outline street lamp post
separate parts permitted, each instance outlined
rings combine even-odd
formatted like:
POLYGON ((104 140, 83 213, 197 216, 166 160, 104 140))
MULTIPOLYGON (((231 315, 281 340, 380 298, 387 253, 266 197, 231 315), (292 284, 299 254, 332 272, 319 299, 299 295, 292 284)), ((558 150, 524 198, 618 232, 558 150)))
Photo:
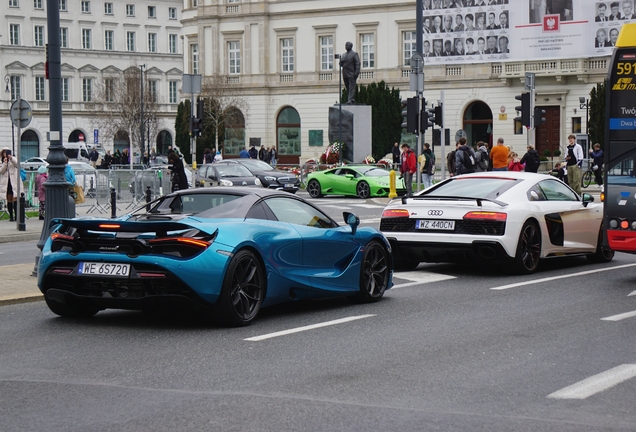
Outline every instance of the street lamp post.
MULTIPOLYGON (((7 74, 6 76, 5 74, 4 80, 6 84, 5 91, 7 93, 11 93, 11 89, 10 85, 11 81, 11 76, 7 74)), ((13 154, 17 154, 15 152, 15 126, 12 121, 12 150, 13 154)), ((11 101, 13 101, 13 97, 10 97, 11 101)))
POLYGON ((579 97, 580 107, 580 109, 585 108, 586 110, 586 127, 585 131, 586 135, 589 135, 589 124, 588 126, 589 120, 589 100, 584 97, 579 97))
MULTIPOLYGON (((144 93, 143 72, 145 67, 145 63, 140 66, 140 84, 141 96, 140 119, 140 150, 141 154, 140 156, 140 160, 143 160, 143 153, 145 148, 144 133, 145 126, 144 123, 144 93)), ((132 164, 132 158, 131 161, 132 164)))
MULTIPOLYGON (((343 162, 342 161, 342 155, 344 148, 342 141, 342 66, 339 62, 339 95, 338 99, 339 109, 339 142, 340 146, 339 157, 339 163, 343 162)), ((334 58, 339 61, 340 59, 340 54, 334 54, 334 58)))

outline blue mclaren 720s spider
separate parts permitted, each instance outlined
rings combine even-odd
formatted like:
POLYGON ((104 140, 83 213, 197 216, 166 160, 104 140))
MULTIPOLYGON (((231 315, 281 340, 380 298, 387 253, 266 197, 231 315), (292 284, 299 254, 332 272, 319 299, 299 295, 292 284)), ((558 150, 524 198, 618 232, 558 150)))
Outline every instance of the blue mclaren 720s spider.
POLYGON ((96 218, 56 219, 51 221, 50 234, 43 248, 38 270, 38 285, 51 311, 60 316, 89 317, 104 309, 151 310, 161 308, 176 309, 183 306, 201 309, 223 325, 246 326, 255 319, 261 307, 296 300, 343 296, 366 302, 377 302, 392 285, 393 265, 391 247, 380 232, 370 227, 359 227, 360 221, 354 214, 345 212, 343 227, 316 207, 297 196, 283 192, 249 188, 216 187, 182 190, 166 195, 131 213, 114 219, 96 218))

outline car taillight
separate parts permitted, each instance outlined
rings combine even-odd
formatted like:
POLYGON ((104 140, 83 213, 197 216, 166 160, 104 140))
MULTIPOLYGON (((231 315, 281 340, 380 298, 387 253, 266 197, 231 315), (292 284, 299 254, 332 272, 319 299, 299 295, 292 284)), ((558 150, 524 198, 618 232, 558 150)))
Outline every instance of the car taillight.
POLYGON ((410 216, 409 211, 405 209, 385 209, 382 214, 382 218, 408 217, 410 216))
POLYGON ((507 219, 507 213, 492 212, 478 211, 474 211, 468 213, 464 215, 463 219, 480 220, 485 220, 505 222, 507 219))
POLYGON ((209 247, 213 243, 210 241, 187 237, 168 237, 166 238, 160 238, 149 240, 148 244, 152 249, 152 253, 157 254, 174 256, 184 258, 189 258, 198 255, 209 247))
POLYGON ((51 246, 51 251, 54 252, 60 251, 73 252, 74 250, 74 242, 75 238, 73 236, 56 232, 50 235, 52 241, 51 246))

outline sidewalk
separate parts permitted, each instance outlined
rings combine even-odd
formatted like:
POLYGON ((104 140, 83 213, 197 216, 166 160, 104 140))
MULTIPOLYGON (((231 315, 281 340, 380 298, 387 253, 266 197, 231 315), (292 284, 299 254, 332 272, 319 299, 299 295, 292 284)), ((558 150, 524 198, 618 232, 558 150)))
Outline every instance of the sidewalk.
MULTIPOLYGON (((37 287, 37 280, 33 273, 35 269, 35 258, 40 252, 34 244, 33 249, 33 259, 31 263, 0 266, 0 275, 2 275, 2 283, 0 286, 0 306, 10 304, 29 302, 43 300, 43 296, 37 287)), ((39 220, 36 216, 25 220, 25 231, 19 231, 16 222, 10 222, 7 220, 0 220, 0 243, 14 242, 35 241, 40 239, 44 221, 39 220)), ((90 207, 83 206, 76 209, 78 216, 84 216, 90 207)), ((109 218, 110 214, 104 213, 92 212, 89 216, 109 218)))

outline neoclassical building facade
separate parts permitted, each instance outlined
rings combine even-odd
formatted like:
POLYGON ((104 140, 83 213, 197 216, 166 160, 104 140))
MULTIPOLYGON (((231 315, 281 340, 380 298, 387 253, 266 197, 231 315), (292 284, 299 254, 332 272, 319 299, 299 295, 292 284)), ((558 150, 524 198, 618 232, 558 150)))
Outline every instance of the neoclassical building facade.
MULTIPOLYGON (((409 91, 410 59, 415 51, 416 28, 415 1, 360 0, 184 0, 182 20, 184 43, 184 73, 225 76, 228 84, 238 85, 248 103, 243 113, 244 122, 227 136, 225 153, 230 157, 243 146, 254 142, 277 146, 282 162, 295 163, 319 156, 328 144, 328 108, 337 103, 339 92, 339 67, 334 55, 344 52, 345 43, 350 40, 361 59, 360 85, 384 81, 391 87, 399 88, 404 98, 415 95, 409 91)), ((609 56, 606 49, 589 56, 571 55, 575 51, 564 47, 560 52, 562 58, 523 57, 511 52, 530 41, 516 40, 513 30, 509 34, 504 21, 512 20, 516 7, 522 4, 523 19, 528 16, 528 2, 521 0, 478 9, 468 8, 438 12, 454 17, 495 16, 498 30, 469 33, 463 29, 445 37, 456 42, 460 35, 462 44, 481 39, 502 41, 496 45, 504 54, 479 57, 464 56, 462 61, 437 62, 425 60, 425 98, 430 101, 444 100, 444 120, 452 141, 458 129, 465 131, 470 142, 502 138, 517 151, 524 152, 528 141, 527 131, 515 125, 515 96, 523 92, 525 72, 535 73, 536 105, 546 111, 546 123, 531 134, 531 140, 540 152, 564 147, 568 134, 586 132, 586 112, 579 102, 580 97, 588 98, 592 87, 605 78, 609 56), (510 42, 510 52, 503 44, 503 39, 510 42)), ((541 20, 548 11, 538 12, 530 1, 530 20, 541 20)), ((585 12, 576 0, 575 18, 585 12)), ((424 140, 432 141, 430 134, 424 140)))
MULTIPOLYGON (((89 147, 96 141, 107 149, 126 148, 131 146, 129 131, 119 131, 109 136, 100 130, 98 119, 109 106, 96 100, 97 88, 110 78, 119 75, 132 67, 144 71, 145 89, 152 94, 157 103, 158 128, 147 139, 151 146, 161 150, 174 142, 174 121, 180 99, 183 59, 182 24, 182 2, 173 0, 144 0, 140 1, 114 0, 59 0, 62 75, 63 143, 85 141, 89 147)), ((49 129, 49 83, 45 77, 45 52, 47 41, 47 23, 46 0, 8 0, 8 7, 0 18, 0 67, 3 73, 4 83, 0 96, 0 112, 4 121, 0 122, 0 136, 4 146, 15 148, 18 139, 9 119, 9 107, 19 97, 31 103, 33 115, 31 123, 21 131, 21 160, 36 156, 46 157, 48 150, 47 133, 49 129)))

